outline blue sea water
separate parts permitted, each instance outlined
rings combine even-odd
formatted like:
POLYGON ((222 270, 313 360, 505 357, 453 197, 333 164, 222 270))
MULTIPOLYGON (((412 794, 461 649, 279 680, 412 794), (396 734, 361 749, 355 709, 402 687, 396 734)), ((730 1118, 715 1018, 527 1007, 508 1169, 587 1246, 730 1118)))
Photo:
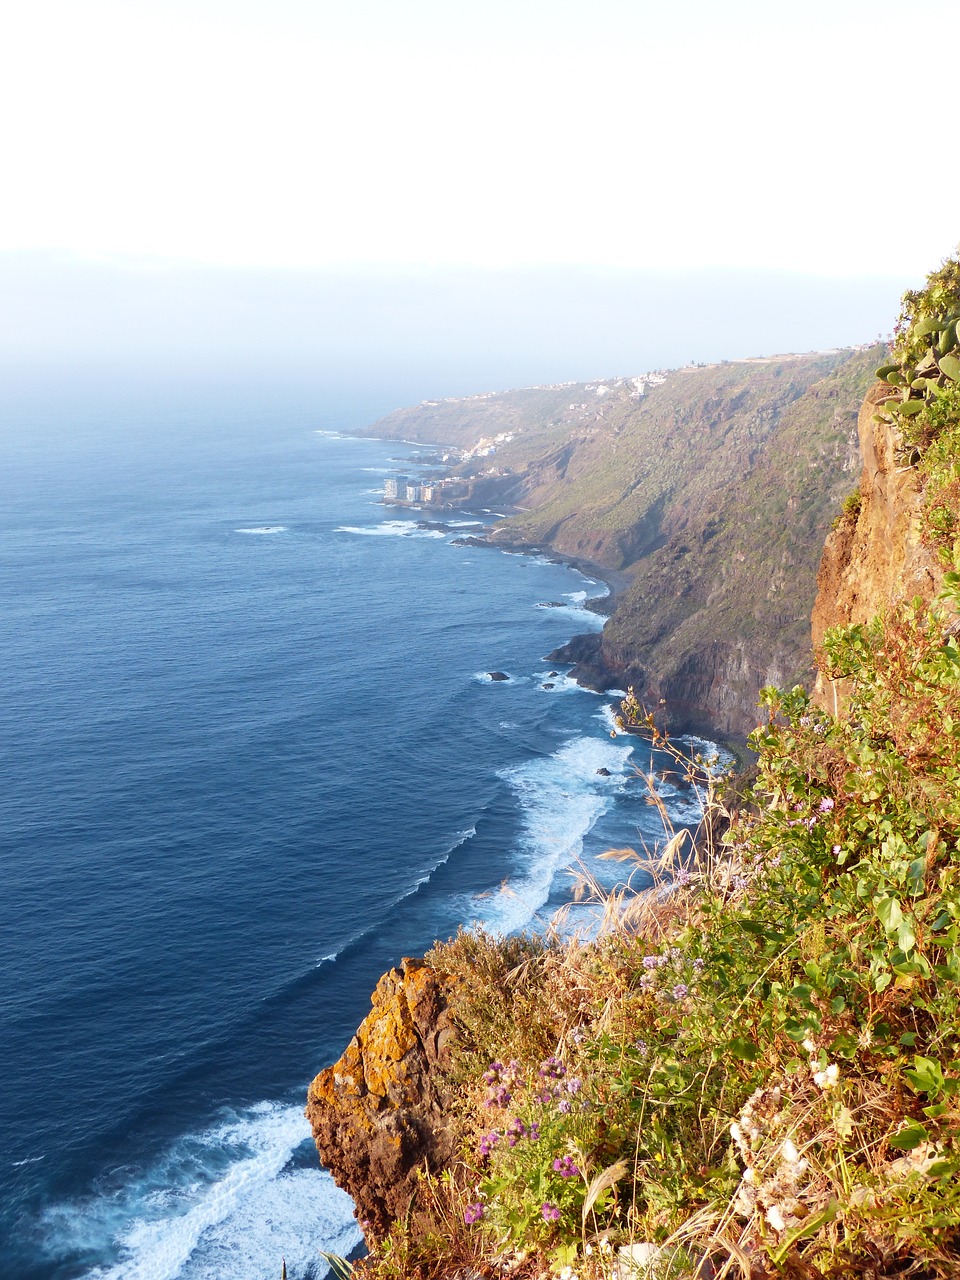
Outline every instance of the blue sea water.
MULTIPOLYGON (((660 823, 634 773, 649 763, 637 741, 610 737, 609 701, 550 674, 543 656, 574 633, 602 625, 582 604, 603 586, 549 560, 455 545, 458 528, 431 529, 378 503, 385 475, 416 466, 417 448, 349 436, 373 414, 303 396, 233 399, 212 395, 166 407, 147 398, 85 407, 68 396, 6 402, 0 427, 0 574, 3 665, 0 956, 0 1258, 17 1280, 270 1280, 285 1255, 291 1280, 325 1275, 319 1248, 346 1253, 359 1241, 349 1202, 318 1167, 302 1112, 307 1081, 338 1055, 368 1007, 369 992, 383 969, 470 921, 501 931, 540 926, 568 896, 569 869, 580 858, 609 884, 622 870, 594 859, 604 848, 655 840, 660 823)), ((689 794, 672 797, 679 819, 692 819, 689 794)))

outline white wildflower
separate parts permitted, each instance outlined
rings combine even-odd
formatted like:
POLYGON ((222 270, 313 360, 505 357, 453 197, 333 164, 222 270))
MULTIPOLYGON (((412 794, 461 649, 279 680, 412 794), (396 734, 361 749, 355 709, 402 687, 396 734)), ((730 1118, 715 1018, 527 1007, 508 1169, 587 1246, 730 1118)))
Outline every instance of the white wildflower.
POLYGON ((824 1070, 815 1072, 813 1076, 814 1083, 825 1092, 836 1087, 839 1081, 839 1067, 835 1064, 830 1064, 824 1070))
POLYGON ((765 1215, 769 1223, 776 1231, 780 1232, 784 1231, 786 1226, 785 1221, 778 1206, 774 1204, 769 1206, 766 1210, 765 1215))

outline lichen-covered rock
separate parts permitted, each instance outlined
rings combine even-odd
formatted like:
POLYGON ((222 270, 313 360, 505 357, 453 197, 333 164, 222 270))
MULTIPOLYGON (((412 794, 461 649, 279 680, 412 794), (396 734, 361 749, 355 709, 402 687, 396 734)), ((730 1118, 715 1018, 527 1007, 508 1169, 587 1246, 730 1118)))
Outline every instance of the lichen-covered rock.
POLYGON ((450 1126, 443 1068, 449 1060, 454 1034, 448 1009, 448 992, 437 974, 421 961, 405 959, 381 978, 371 998, 373 1007, 337 1063, 320 1073, 309 1086, 307 1112, 322 1163, 355 1201, 357 1215, 368 1241, 382 1237, 392 1222, 406 1213, 415 1189, 419 1168, 440 1169, 450 1164, 456 1155, 457 1139, 450 1126))

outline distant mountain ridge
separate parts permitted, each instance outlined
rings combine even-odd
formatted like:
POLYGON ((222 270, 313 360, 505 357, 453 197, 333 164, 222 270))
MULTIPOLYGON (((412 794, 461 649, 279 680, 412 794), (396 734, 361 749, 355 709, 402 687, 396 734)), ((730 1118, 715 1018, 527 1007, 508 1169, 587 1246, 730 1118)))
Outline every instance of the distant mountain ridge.
POLYGON ((554 658, 576 662, 575 676, 595 688, 633 685, 648 707, 659 706, 671 727, 742 738, 756 725, 756 695, 765 683, 787 684, 810 676, 810 618, 823 539, 858 473, 857 412, 886 348, 872 347, 699 366, 629 378, 530 388, 425 404, 388 415, 370 428, 371 434, 473 449, 481 441, 504 437, 490 452, 466 458, 455 471, 468 486, 458 506, 512 512, 489 535, 494 545, 545 548, 609 571, 617 591, 611 618, 602 634, 579 637, 554 658))

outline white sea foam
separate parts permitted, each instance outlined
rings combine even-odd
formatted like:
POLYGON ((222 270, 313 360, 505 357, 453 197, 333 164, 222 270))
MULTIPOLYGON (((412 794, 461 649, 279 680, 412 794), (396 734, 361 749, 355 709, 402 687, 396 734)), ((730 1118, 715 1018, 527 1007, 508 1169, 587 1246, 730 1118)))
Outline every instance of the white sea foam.
POLYGON ((496 932, 507 933, 524 928, 547 901, 556 872, 574 864, 582 855, 584 838, 614 801, 616 788, 611 779, 626 772, 631 749, 594 736, 570 739, 551 755, 534 759, 499 774, 514 792, 520 804, 523 823, 519 849, 519 875, 509 881, 494 898, 474 900, 474 916, 496 932), (599 768, 609 769, 611 778, 598 775, 599 768))
POLYGON ((416 523, 399 520, 381 522, 374 526, 357 527, 353 526, 339 526, 336 531, 361 536, 394 536, 430 538, 444 538, 448 535, 442 530, 421 529, 416 523))
POLYGON ((681 741, 686 744, 692 755, 699 755, 705 760, 717 759, 717 763, 720 768, 724 768, 735 762, 735 757, 728 751, 718 744, 696 735, 684 735, 681 741))
POLYGON ((548 670, 540 673, 535 673, 535 678, 542 689, 546 684, 553 687, 546 691, 554 693, 589 692, 594 691, 584 690, 571 676, 560 674, 552 674, 548 670))
POLYGON ((290 1167, 292 1155, 311 1136, 300 1105, 263 1103, 208 1130, 181 1138, 155 1165, 126 1179, 123 1188, 83 1202, 48 1209, 43 1222, 45 1247, 59 1257, 80 1250, 111 1255, 120 1247, 120 1261, 88 1270, 83 1280, 244 1280, 279 1275, 279 1258, 285 1255, 290 1279, 307 1274, 324 1274, 318 1248, 346 1255, 360 1242, 360 1233, 352 1214, 352 1202, 321 1169, 290 1167))
POLYGON ((505 685, 515 683, 514 677, 507 675, 507 680, 494 680, 490 671, 482 671, 480 672, 475 672, 472 677, 475 682, 483 684, 500 684, 505 685))
POLYGON ((263 526, 240 528, 235 530, 236 533, 248 535, 269 535, 278 534, 287 531, 287 526, 274 525, 276 526, 263 526))

